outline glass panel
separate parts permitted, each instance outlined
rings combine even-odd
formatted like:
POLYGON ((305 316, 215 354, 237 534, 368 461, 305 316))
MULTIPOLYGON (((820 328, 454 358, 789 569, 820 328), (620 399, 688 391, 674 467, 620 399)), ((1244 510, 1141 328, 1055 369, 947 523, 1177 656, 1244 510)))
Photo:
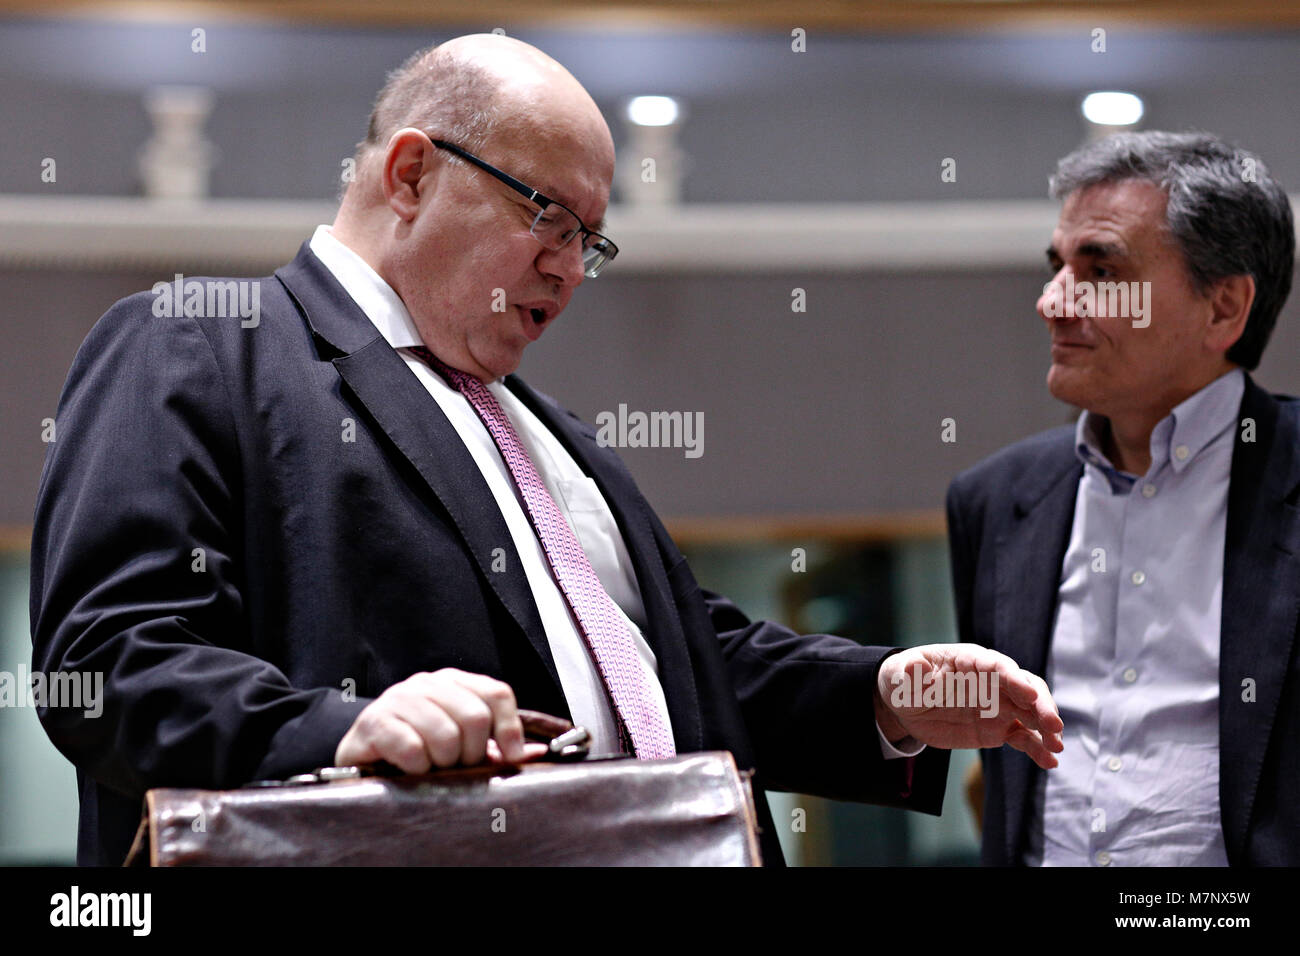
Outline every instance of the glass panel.
POLYGON ((29 675, 32 661, 28 605, 29 557, 26 551, 0 554, 0 680, 7 683, 0 712, 0 864, 74 865, 75 861, 78 804, 75 769, 50 742, 28 702, 29 675))
MULTIPOLYGON (((956 641, 956 635, 946 542, 942 536, 923 535, 884 542, 843 542, 808 536, 781 541, 711 544, 697 541, 681 548, 702 586, 728 596, 753 619, 773 619, 803 632, 829 632, 868 644, 903 646, 956 641)), ((792 794, 769 793, 768 797, 787 860, 792 865, 978 865, 979 839, 973 816, 965 798, 965 776, 978 758, 974 750, 953 751, 942 816, 792 794)), ((875 732, 869 724, 862 732, 875 732)))

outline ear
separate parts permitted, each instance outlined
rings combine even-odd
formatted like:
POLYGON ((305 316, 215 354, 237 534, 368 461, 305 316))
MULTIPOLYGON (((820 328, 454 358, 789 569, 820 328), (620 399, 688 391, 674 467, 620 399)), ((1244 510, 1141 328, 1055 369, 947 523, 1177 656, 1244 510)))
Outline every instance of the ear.
POLYGON ((1224 353, 1242 336, 1255 298, 1255 281, 1253 276, 1246 274, 1225 277, 1214 282, 1209 292, 1209 301, 1211 308, 1210 322, 1207 328, 1205 342, 1208 349, 1217 353, 1224 353))
POLYGON ((422 193, 432 189, 436 182, 437 168, 432 155, 434 149, 428 137, 417 129, 408 127, 396 131, 389 140, 381 169, 381 181, 386 202, 398 217, 405 222, 413 221, 419 213, 422 193))

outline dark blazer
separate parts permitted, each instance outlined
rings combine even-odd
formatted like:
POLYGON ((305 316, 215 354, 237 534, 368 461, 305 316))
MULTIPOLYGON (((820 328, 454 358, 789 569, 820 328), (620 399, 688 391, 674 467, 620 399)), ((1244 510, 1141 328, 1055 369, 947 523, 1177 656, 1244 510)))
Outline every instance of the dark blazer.
MULTIPOLYGON (((155 318, 148 292, 121 300, 97 323, 77 355, 62 396, 36 507, 32 554, 33 668, 99 671, 105 674, 104 711, 97 720, 70 709, 45 709, 40 717, 54 744, 77 766, 81 795, 78 862, 117 865, 128 850, 146 788, 165 785, 224 788, 331 764, 340 739, 362 708, 384 689, 414 673, 451 666, 508 681, 521 706, 569 716, 537 609, 499 509, 465 446, 432 397, 305 244, 294 262, 261 281, 261 322, 244 329, 237 318, 155 318), (496 548, 506 549, 506 571, 490 570, 496 548)), ((872 695, 879 663, 890 651, 830 636, 801 636, 769 622, 752 623, 727 599, 702 589, 615 453, 597 444, 593 429, 511 375, 506 383, 557 436, 607 497, 633 560, 679 752, 729 749, 742 767, 756 767, 764 858, 782 860, 762 786, 940 812, 948 753, 928 750, 915 760, 882 761, 874 727, 872 695)))
MULTIPOLYGON (((1297 659, 1297 626, 1300 621, 1300 523, 1296 511, 1300 487, 1300 400, 1267 394, 1247 376, 1231 469, 1226 522, 1220 654, 1220 803, 1227 858, 1234 865, 1300 865, 1300 665, 1297 659), (1243 702, 1243 679, 1254 678, 1257 699, 1243 702), (1242 441, 1245 419, 1253 419, 1255 441, 1242 441)), ((1074 451, 1074 427, 1057 428, 1008 447, 955 478, 948 492, 947 511, 960 639, 994 647, 1035 673, 1045 674, 1063 560, 1072 528, 1077 486, 1084 470, 1074 451)), ((1022 862, 1031 821, 1026 811, 1039 771, 1023 754, 1006 747, 983 751, 985 802, 982 857, 987 865, 1013 865, 1022 862)))

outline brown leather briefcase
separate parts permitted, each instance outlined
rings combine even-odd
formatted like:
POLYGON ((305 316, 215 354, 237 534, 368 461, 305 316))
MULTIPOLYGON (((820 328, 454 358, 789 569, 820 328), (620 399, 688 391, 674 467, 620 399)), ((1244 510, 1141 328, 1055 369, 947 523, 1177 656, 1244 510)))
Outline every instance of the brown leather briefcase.
MULTIPOLYGON (((554 737, 550 760, 452 769, 414 776, 367 776, 358 768, 327 768, 281 782, 257 784, 237 790, 153 789, 146 796, 144 817, 126 865, 182 866, 495 865, 760 865, 756 821, 749 775, 739 773, 730 752, 701 752, 664 760, 584 757, 582 728, 554 737)), ((525 726, 535 738, 538 725, 552 730, 569 724, 544 715, 526 714, 525 726)))

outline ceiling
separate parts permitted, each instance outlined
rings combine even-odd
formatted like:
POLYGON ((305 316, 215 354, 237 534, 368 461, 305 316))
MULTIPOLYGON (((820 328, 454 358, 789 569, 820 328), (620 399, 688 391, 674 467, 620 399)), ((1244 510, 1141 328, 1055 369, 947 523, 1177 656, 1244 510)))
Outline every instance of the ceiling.
POLYGON ((1289 0, 1093 0, 1086 2, 1045 2, 1041 0, 765 0, 366 0, 111 0, 0 0, 0 15, 79 16, 166 19, 231 17, 280 20, 285 22, 384 26, 496 22, 504 25, 551 25, 571 28, 587 24, 604 30, 621 25, 638 30, 695 26, 848 31, 937 31, 1019 27, 1058 27, 1066 23, 1176 25, 1252 28, 1262 26, 1300 26, 1300 2, 1289 0))

